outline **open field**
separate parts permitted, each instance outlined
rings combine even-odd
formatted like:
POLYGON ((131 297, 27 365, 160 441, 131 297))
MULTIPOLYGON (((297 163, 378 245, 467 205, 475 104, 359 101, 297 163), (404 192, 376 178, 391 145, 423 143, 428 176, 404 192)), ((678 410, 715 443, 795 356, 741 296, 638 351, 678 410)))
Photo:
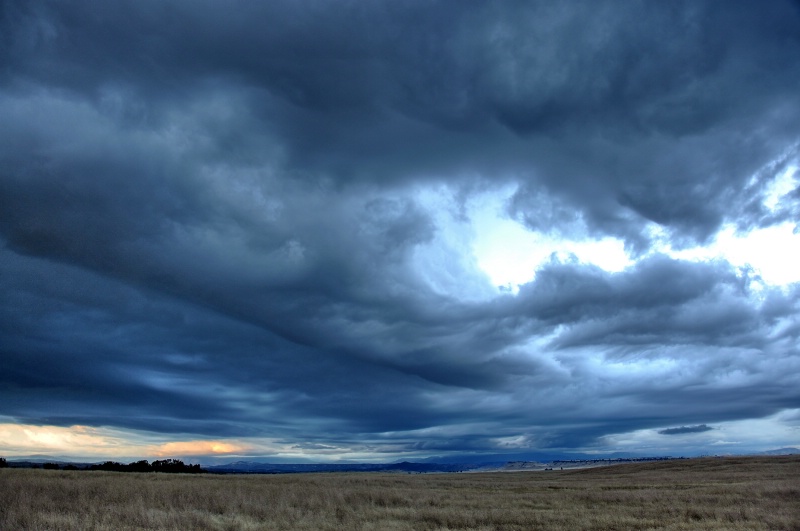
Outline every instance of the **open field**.
POLYGON ((116 530, 129 529, 266 529, 332 530, 337 529, 441 530, 448 529, 504 530, 541 529, 653 529, 800 530, 800 456, 680 460, 565 471, 426 475, 351 473, 276 475, 187 475, 17 469, 0 469, 0 529, 116 530))

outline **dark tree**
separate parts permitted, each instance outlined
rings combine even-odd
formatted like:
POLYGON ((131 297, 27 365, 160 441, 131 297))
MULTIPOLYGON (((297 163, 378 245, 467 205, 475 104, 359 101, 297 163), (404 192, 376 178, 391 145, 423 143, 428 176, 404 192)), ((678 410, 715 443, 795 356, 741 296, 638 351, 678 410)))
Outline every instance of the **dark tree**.
POLYGON ((205 471, 201 469, 199 464, 193 465, 186 465, 182 461, 175 459, 166 459, 164 460, 157 460, 150 464, 147 460, 142 460, 126 464, 109 461, 99 464, 94 464, 86 468, 89 470, 97 470, 127 472, 155 472, 178 473, 201 473, 205 471))
POLYGON ((133 463, 130 463, 127 467, 128 470, 134 472, 149 472, 153 471, 153 468, 147 460, 141 460, 133 463))
POLYGON ((126 465, 117 462, 107 461, 105 463, 92 465, 90 468, 92 470, 115 471, 126 471, 126 465))
POLYGON ((4 468, 8 467, 8 464, 5 458, 0 457, 0 468, 4 468))
POLYGON ((185 465, 181 460, 173 459, 166 459, 164 460, 157 460, 152 463, 153 469, 154 471, 163 472, 180 472, 184 471, 185 465))
POLYGON ((186 465, 181 460, 173 459, 166 459, 164 460, 157 460, 152 463, 152 469, 157 472, 176 473, 198 473, 203 472, 199 464, 193 465, 186 465))

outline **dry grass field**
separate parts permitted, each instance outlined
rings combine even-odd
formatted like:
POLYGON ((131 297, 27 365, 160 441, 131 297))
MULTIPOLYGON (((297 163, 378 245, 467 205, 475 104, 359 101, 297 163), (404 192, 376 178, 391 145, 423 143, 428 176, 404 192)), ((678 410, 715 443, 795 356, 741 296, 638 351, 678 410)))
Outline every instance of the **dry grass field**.
POLYGON ((652 529, 800 530, 800 456, 787 457, 700 459, 635 464, 567 471, 419 475, 355 473, 276 475, 186 475, 16 469, 0 469, 0 530, 94 530, 155 529, 186 530, 291 529, 314 530, 354 529, 423 530, 467 529, 482 530, 575 529, 595 530, 652 529))

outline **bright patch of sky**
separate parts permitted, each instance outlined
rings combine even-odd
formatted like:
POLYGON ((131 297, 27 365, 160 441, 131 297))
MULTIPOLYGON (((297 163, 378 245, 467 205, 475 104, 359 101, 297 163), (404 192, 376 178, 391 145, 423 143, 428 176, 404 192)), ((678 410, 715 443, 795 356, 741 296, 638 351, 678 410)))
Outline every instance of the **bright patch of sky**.
MULTIPOLYGON (((789 221, 762 228, 756 228, 747 232, 739 232, 733 224, 725 224, 710 245, 678 250, 673 250, 662 236, 656 247, 658 251, 663 252, 680 259, 700 261, 722 258, 739 267, 752 267, 764 283, 777 286, 800 282, 800 233, 794 223, 789 221)), ((773 213, 778 210, 784 197, 800 185, 796 176, 798 167, 789 167, 786 171, 776 178, 766 191, 763 205, 773 213)), ((656 228, 655 234, 659 236, 656 228)))
POLYGON ((800 234, 796 233, 793 223, 786 222, 782 224, 753 230, 744 234, 738 233, 733 225, 727 225, 719 232, 715 241, 709 246, 674 251, 667 246, 663 247, 667 253, 674 257, 689 260, 708 260, 720 257, 724 258, 732 264, 741 267, 751 266, 764 283, 772 285, 784 285, 800 281, 800 234))
POLYGON ((478 265, 486 274, 494 285, 516 293, 520 286, 534 279, 537 269, 553 258, 561 260, 576 260, 582 263, 593 264, 607 271, 621 271, 633 262, 625 251, 624 241, 615 238, 589 239, 567 239, 551 234, 531 231, 518 222, 505 215, 503 211, 507 197, 496 196, 475 207, 472 220, 475 230, 475 238, 471 247, 478 265))
POLYGON ((0 446, 3 450, 2 458, 21 459, 44 455, 57 459, 84 461, 91 459, 112 459, 121 463, 145 458, 149 459, 176 458, 207 464, 255 459, 262 460, 266 457, 270 462, 385 461, 387 456, 367 446, 300 445, 268 438, 204 439, 167 435, 144 431, 121 429, 108 427, 35 425, 19 424, 7 417, 0 417, 0 446))
POLYGON ((664 429, 674 428, 678 426, 666 426, 655 429, 647 429, 607 436, 602 439, 600 452, 613 449, 624 451, 630 449, 653 455, 691 455, 697 452, 697 448, 706 448, 705 453, 719 454, 756 452, 786 447, 796 447, 798 443, 798 409, 784 411, 762 419, 748 419, 709 424, 710 429, 702 431, 668 434, 663 433, 664 429))
POLYGON ((475 194, 463 202, 450 190, 443 187, 418 191, 415 199, 425 207, 433 219, 438 229, 434 239, 419 248, 415 258, 417 272, 436 291, 463 299, 482 299, 494 297, 500 292, 517 293, 520 286, 533 280, 538 269, 553 258, 596 265, 608 271, 620 271, 633 263, 624 249, 624 241, 610 237, 601 239, 580 238, 568 239, 552 234, 533 232, 507 214, 506 204, 517 189, 513 186, 475 194))
MULTIPOLYGON (((521 285, 533 280, 537 269, 553 258, 595 265, 609 272, 618 272, 633 264, 634 260, 625 250, 623 241, 612 237, 599 239, 583 238, 566 238, 556 235, 532 231, 506 214, 505 205, 514 192, 513 187, 486 193, 469 200, 465 207, 471 238, 469 246, 476 266, 487 276, 492 285, 505 291, 516 293, 521 285)), ((704 261, 721 258, 738 267, 751 267, 764 283, 771 285, 784 285, 800 281, 800 234, 793 223, 786 222, 772 226, 754 229, 745 233, 738 232, 733 224, 725 224, 710 245, 677 250, 672 248, 664 230, 654 224, 650 231, 656 242, 651 252, 661 252, 678 259, 704 261)), ((797 167, 790 167, 774 181, 765 193, 764 206, 773 212, 779 208, 783 199, 798 186, 797 167)))
POLYGON ((534 279, 536 270, 554 257, 563 260, 576 260, 582 263, 593 264, 605 270, 615 272, 620 271, 632 263, 624 248, 624 241, 610 237, 599 239, 569 239, 550 234, 531 231, 505 214, 505 206, 513 191, 486 196, 474 202, 470 216, 475 233, 472 249, 479 267, 489 278, 494 285, 516 293, 520 286, 534 279))

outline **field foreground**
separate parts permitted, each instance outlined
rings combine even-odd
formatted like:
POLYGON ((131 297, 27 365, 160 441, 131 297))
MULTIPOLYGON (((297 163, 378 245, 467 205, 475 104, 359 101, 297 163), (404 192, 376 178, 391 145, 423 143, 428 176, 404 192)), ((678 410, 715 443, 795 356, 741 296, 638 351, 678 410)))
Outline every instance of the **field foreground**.
POLYGON ((426 475, 347 473, 280 475, 184 475, 18 469, 0 469, 0 530, 21 530, 226 529, 295 529, 318 530, 347 529, 435 530, 456 529, 493 530, 552 529, 727 529, 800 530, 800 456, 691 459, 565 471, 426 475))

